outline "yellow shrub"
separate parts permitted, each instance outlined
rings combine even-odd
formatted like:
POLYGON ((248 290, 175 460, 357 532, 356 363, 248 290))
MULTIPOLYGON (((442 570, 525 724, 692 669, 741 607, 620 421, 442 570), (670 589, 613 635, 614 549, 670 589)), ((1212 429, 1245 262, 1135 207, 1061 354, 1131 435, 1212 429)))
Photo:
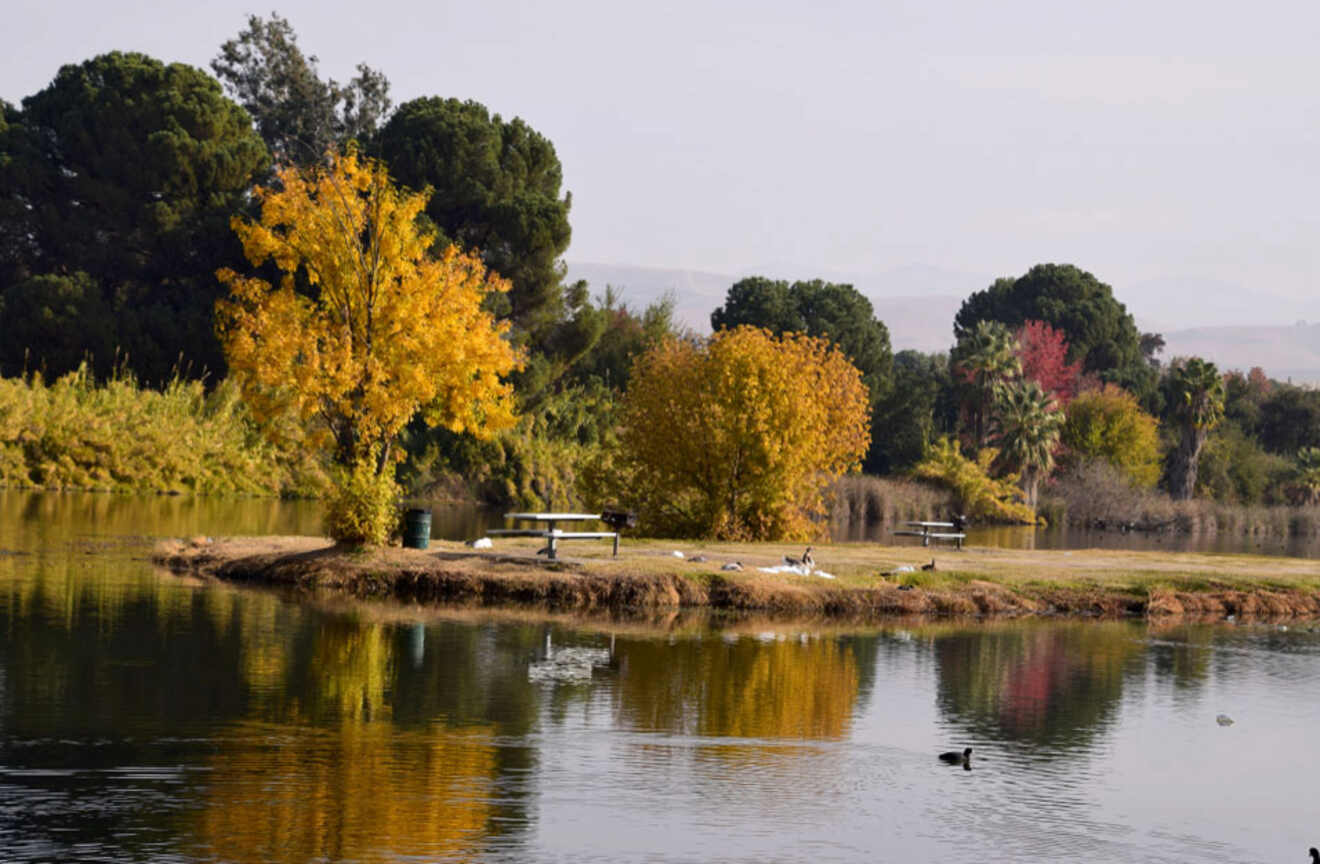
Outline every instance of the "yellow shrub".
POLYGON ((398 524, 398 506, 400 491, 390 472, 377 473, 373 458, 363 458, 350 469, 337 471, 333 488, 326 501, 324 528, 327 534, 338 543, 353 545, 385 545, 398 524))
POLYGON ((1020 500, 1022 492, 1017 486, 1018 474, 1009 474, 1000 478, 991 477, 990 469, 999 453, 994 447, 980 450, 975 462, 963 456, 956 442, 945 436, 930 447, 925 458, 913 469, 914 475, 936 482, 952 490, 958 497, 965 514, 973 519, 1003 522, 1033 524, 1037 521, 1036 513, 1020 500))

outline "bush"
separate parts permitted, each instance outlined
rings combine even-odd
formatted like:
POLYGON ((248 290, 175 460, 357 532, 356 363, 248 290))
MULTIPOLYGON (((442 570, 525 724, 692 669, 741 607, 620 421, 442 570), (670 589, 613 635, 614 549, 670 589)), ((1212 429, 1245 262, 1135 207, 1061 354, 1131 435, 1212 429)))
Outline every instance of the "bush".
POLYGON ((1198 495, 1227 503, 1260 504, 1282 503, 1287 499, 1286 488, 1295 473, 1293 463, 1284 457, 1266 452, 1257 442, 1249 438, 1235 425, 1228 424, 1210 435, 1200 455, 1196 488, 1198 495))
POLYGON ((914 470, 915 475, 941 484, 952 490, 959 502, 964 514, 973 519, 1003 523, 1034 524, 1037 520, 1036 513, 1020 500, 1022 493, 1017 485, 1018 475, 1012 474, 999 478, 991 477, 990 468, 999 453, 993 448, 983 448, 974 462, 963 456, 957 444, 946 436, 931 447, 926 457, 914 470))
POLYGON ((377 473, 374 458, 360 459, 351 469, 337 469, 334 487, 327 497, 324 521, 325 533, 337 543, 351 545, 385 545, 398 526, 400 490, 388 470, 384 473, 377 473))
POLYGON ((1079 394, 1067 407, 1061 440, 1070 455, 1065 461, 1070 464, 1102 459, 1121 471, 1135 485, 1152 488, 1160 478, 1160 445, 1157 419, 1142 410, 1134 395, 1112 384, 1105 384, 1103 388, 1079 394))
POLYGON ((62 489, 213 494, 317 494, 327 480, 317 459, 301 450, 281 450, 260 437, 234 386, 225 381, 208 393, 200 382, 175 379, 160 390, 140 386, 130 375, 120 374, 99 385, 86 365, 47 384, 40 375, 0 380, 0 485, 62 489))
POLYGON ((1102 460, 1071 466, 1047 486, 1042 504, 1043 510, 1065 516, 1068 524, 1099 528, 1167 531, 1205 536, 1226 535, 1269 536, 1313 536, 1320 532, 1320 507, 1253 506, 1228 504, 1204 499, 1177 501, 1159 491, 1133 487, 1122 472, 1102 460))

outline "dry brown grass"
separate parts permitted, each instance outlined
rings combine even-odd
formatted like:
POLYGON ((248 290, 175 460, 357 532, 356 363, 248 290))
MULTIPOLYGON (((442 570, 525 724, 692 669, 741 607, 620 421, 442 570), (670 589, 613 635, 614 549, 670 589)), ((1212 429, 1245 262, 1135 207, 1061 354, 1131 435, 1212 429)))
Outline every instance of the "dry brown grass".
POLYGON ((838 479, 830 491, 830 519, 832 536, 858 540, 866 536, 868 528, 879 525, 891 526, 904 521, 943 519, 955 511, 956 501, 951 492, 917 481, 894 477, 880 477, 869 475, 848 475, 838 479))
POLYGON ((1320 537, 1320 506, 1301 507, 1229 504, 1210 500, 1175 501, 1159 490, 1134 488, 1113 468, 1100 461, 1075 467, 1054 480, 1044 489, 1041 512, 1051 524, 1068 524, 1099 528, 1130 527, 1139 530, 1161 530, 1197 536, 1231 535, 1320 537))

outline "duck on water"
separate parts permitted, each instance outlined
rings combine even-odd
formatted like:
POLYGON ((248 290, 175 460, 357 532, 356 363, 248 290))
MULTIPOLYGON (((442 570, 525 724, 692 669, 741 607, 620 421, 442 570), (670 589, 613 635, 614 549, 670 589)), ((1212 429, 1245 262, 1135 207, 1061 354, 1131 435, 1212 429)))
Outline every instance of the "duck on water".
POLYGON ((972 751, 972 747, 967 747, 962 752, 952 751, 942 753, 938 755, 939 760, 948 764, 961 764, 966 768, 970 769, 970 758, 972 751))

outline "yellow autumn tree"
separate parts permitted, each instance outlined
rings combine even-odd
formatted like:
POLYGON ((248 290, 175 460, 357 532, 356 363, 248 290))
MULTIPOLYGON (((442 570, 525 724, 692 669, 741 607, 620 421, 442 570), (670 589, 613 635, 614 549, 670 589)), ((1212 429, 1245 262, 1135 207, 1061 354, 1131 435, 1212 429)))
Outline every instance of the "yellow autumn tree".
POLYGON ((826 340, 788 332, 777 339, 761 328, 741 327, 719 332, 703 344, 671 338, 654 347, 635 362, 623 406, 617 496, 639 509, 644 529, 657 534, 738 539, 807 539, 819 533, 816 518, 825 514, 823 492, 833 478, 857 466, 869 443, 868 395, 858 370, 826 340))
POLYGON ((255 222, 236 217, 232 224, 253 267, 273 263, 282 274, 278 284, 225 269, 217 274, 231 294, 217 304, 217 328, 229 366, 254 414, 271 436, 286 445, 325 448, 340 469, 339 485, 330 502, 327 527, 333 537, 346 542, 383 542, 391 526, 396 438, 418 412, 430 424, 480 435, 513 425, 512 389, 504 377, 518 366, 518 356, 502 336, 508 324, 496 322, 482 304, 488 293, 508 291, 508 282, 487 271, 477 256, 450 247, 438 256, 430 253, 436 235, 417 223, 429 196, 395 188, 382 164, 349 151, 310 168, 281 170, 275 187, 255 189, 261 217, 255 222))

